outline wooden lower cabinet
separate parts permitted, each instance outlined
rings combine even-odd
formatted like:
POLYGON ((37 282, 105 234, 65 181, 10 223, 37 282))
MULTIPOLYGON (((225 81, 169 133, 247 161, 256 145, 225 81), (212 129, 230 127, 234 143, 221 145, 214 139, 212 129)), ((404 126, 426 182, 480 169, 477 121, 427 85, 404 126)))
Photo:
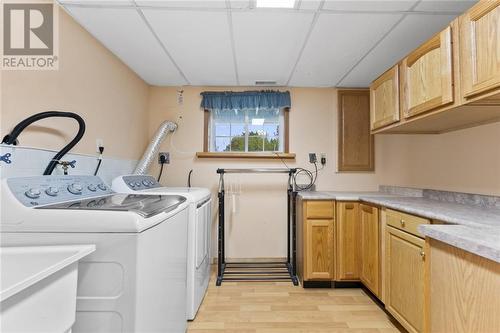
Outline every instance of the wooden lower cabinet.
POLYGON ((297 208, 297 259, 298 277, 302 283, 309 281, 333 281, 334 277, 334 237, 335 215, 335 201, 331 200, 299 200, 297 208))
POLYGON ((427 287, 425 296, 427 313, 426 318, 426 332, 446 332, 463 333, 478 332, 485 333, 500 332, 500 263, 481 257, 433 239, 426 239, 426 246, 427 257, 426 264, 426 281, 427 287))
POLYGON ((410 332, 423 332, 424 324, 424 262, 425 258, 424 247, 424 240, 420 238, 387 225, 385 243, 386 241, 385 262, 386 266, 385 273, 385 305, 387 310, 410 332))
POLYGON ((305 280, 333 280, 333 235, 334 221, 333 219, 317 220, 308 219, 306 222, 306 245, 305 249, 306 253, 305 260, 305 280))
POLYGON ((348 280, 346 281, 359 280, 360 259, 360 204, 357 202, 337 202, 337 214, 335 236, 335 280, 339 281, 348 280))
POLYGON ((360 206, 360 243, 361 254, 360 279, 366 287, 372 291, 377 297, 380 297, 380 227, 378 213, 378 208, 362 204, 360 206))

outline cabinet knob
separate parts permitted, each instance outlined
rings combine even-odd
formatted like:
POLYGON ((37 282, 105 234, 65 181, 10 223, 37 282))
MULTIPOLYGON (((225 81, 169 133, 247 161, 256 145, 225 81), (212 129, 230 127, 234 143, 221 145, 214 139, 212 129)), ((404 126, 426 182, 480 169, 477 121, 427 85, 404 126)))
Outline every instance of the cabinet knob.
POLYGON ((402 218, 400 221, 401 226, 404 227, 405 226, 405 222, 402 218))
POLYGON ((423 260, 425 259, 425 252, 424 251, 420 251, 420 255, 423 260))

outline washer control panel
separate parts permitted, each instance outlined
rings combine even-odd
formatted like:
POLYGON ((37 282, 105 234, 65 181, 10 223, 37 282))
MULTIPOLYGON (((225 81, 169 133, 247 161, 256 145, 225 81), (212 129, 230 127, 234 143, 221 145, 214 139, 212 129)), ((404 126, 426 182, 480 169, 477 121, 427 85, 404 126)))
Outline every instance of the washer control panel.
POLYGON ((7 179, 7 184, 10 190, 16 198, 24 205, 29 207, 56 203, 110 194, 114 192, 98 176, 74 175, 69 176, 45 176, 25 177, 11 178, 7 179))
POLYGON ((148 189, 153 188, 161 187, 161 185, 154 177, 147 175, 127 175, 129 176, 124 176, 122 177, 123 181, 129 189, 135 190, 135 191, 148 189))

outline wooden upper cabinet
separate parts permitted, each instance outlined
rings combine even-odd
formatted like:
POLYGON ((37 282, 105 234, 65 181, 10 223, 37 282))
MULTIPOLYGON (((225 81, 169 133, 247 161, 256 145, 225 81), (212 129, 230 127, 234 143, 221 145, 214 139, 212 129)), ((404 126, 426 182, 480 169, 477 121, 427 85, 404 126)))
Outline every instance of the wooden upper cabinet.
POLYGON ((374 130, 398 122, 400 119, 399 94, 399 72, 398 65, 396 65, 383 74, 370 85, 370 97, 371 129, 374 130))
POLYGON ((337 214, 335 238, 336 242, 335 247, 336 280, 359 280, 360 258, 360 226, 359 203, 355 202, 337 202, 337 214))
POLYGON ((500 88, 500 50, 499 46, 500 40, 500 1, 481 1, 460 17, 459 23, 460 27, 460 58, 461 84, 462 96, 467 100, 482 96, 500 88))
POLYGON ((338 171, 374 171, 374 137, 370 132, 370 95, 368 89, 357 89, 355 90, 338 90, 338 110, 339 114, 338 125, 338 149, 338 171))
POLYGON ((361 260, 360 279, 366 287, 372 291, 377 297, 380 297, 380 230, 378 214, 378 208, 362 204, 360 206, 361 260))
POLYGON ((424 43, 405 58, 401 63, 400 67, 401 89, 401 107, 403 115, 406 118, 441 107, 454 102, 453 88, 452 49, 452 31, 450 26, 443 31, 424 43))

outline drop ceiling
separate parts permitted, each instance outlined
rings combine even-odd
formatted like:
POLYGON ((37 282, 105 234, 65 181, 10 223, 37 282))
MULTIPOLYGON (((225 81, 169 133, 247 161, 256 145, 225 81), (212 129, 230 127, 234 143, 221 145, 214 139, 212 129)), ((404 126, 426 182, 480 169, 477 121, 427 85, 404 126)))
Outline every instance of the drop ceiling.
POLYGON ((149 84, 161 86, 203 85, 222 86, 252 86, 257 81, 275 81, 278 86, 327 87, 366 87, 374 79, 413 49, 449 24, 456 17, 477 2, 469 0, 402 0, 395 1, 361 0, 340 1, 336 0, 296 0, 293 9, 256 8, 254 0, 60 0, 59 2, 71 16, 149 84))

